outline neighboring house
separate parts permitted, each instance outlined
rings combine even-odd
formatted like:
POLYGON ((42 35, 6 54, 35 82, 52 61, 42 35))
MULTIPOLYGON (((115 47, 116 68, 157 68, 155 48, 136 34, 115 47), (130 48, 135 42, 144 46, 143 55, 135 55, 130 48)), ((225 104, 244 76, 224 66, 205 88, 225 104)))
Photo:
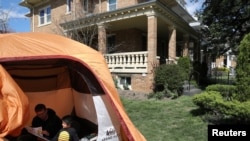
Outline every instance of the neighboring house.
POLYGON ((19 5, 30 8, 30 13, 26 15, 31 18, 31 30, 34 32, 47 32, 51 33, 64 34, 74 39, 85 36, 80 32, 84 29, 95 26, 92 33, 96 33, 92 40, 91 46, 99 51, 104 55, 111 73, 116 81, 117 86, 123 89, 131 89, 136 91, 151 92, 153 88, 154 74, 154 68, 158 65, 164 63, 177 63, 178 57, 185 56, 190 56, 195 61, 200 61, 200 48, 199 35, 191 25, 197 21, 191 16, 190 16, 183 6, 184 0, 100 0, 23 0, 19 5))
POLYGON ((231 55, 233 54, 226 53, 226 54, 219 57, 214 60, 212 60, 213 62, 211 64, 211 68, 222 68, 224 67, 229 69, 230 68, 234 68, 235 70, 236 66, 236 55, 231 55))
POLYGON ((208 56, 207 60, 209 61, 208 64, 208 75, 210 76, 212 75, 212 71, 217 69, 220 68, 227 68, 229 70, 229 74, 235 76, 236 74, 236 69, 235 71, 237 63, 236 60, 237 62, 237 56, 233 54, 232 53, 230 50, 225 53, 225 54, 215 58, 216 57, 212 58, 209 58, 208 56))

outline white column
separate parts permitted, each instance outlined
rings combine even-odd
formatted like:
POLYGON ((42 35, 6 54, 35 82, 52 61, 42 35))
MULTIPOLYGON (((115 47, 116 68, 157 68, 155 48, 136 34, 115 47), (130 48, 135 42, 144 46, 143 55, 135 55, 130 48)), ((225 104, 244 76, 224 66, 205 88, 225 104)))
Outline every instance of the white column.
POLYGON ((227 52, 227 68, 230 68, 231 66, 230 54, 231 53, 227 52))

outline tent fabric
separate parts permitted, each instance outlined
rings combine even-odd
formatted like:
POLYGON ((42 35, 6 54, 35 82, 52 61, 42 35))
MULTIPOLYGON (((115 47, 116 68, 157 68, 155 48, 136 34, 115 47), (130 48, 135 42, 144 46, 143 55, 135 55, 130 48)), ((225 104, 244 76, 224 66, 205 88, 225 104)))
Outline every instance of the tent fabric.
POLYGON ((29 116, 28 112, 29 108, 29 105, 27 97, 22 91, 19 87, 4 69, 0 64, 0 115, 0 137, 5 137, 3 136, 10 135, 14 136, 18 135, 23 127, 23 124, 27 122, 29 116))
MULTIPOLYGON (((91 48, 85 45, 68 38, 59 35, 53 34, 34 32, 29 32, 25 33, 14 33, 4 34, 0 35, 0 64, 4 64, 7 62, 23 60, 36 60, 50 58, 62 58, 78 62, 87 68, 94 76, 104 91, 104 94, 107 95, 112 106, 114 108, 122 126, 122 136, 126 136, 128 140, 138 140, 142 141, 146 140, 139 130, 137 129, 129 118, 121 102, 117 91, 107 65, 105 59, 102 54, 91 48)), ((19 87, 5 72, 2 66, 0 70, 1 74, 1 79, 0 86, 1 90, 0 101, 0 123, 1 121, 0 130, 0 138, 4 138, 7 134, 15 135, 19 133, 25 122, 27 122, 27 117, 28 115, 24 113, 30 110, 28 105, 29 103, 26 96, 19 87), (5 96, 10 96, 14 99, 9 99, 5 96), (15 115, 17 116, 10 117, 10 115, 15 115), (9 89, 6 89, 6 84, 9 89), (8 78, 9 83, 6 82, 8 78), (11 89, 8 87, 14 87, 11 89)), ((94 91, 95 87, 96 86, 92 86, 94 91)))

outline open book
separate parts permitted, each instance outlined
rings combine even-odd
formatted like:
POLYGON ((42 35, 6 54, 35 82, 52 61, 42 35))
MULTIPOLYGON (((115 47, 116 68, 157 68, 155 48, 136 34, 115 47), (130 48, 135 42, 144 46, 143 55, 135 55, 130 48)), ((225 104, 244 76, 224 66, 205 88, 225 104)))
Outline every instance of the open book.
POLYGON ((42 127, 31 127, 27 126, 24 128, 26 128, 28 132, 44 140, 45 141, 49 141, 47 138, 43 137, 42 132, 42 127))

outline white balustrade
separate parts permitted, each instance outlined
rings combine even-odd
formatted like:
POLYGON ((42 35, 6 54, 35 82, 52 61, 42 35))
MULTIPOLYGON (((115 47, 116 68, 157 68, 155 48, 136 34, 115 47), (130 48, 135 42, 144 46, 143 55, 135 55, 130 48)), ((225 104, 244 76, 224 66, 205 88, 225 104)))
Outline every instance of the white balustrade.
POLYGON ((110 72, 114 72, 131 73, 147 73, 147 62, 148 52, 146 51, 142 51, 144 52, 125 52, 121 53, 105 54, 104 56, 108 65, 110 72))

